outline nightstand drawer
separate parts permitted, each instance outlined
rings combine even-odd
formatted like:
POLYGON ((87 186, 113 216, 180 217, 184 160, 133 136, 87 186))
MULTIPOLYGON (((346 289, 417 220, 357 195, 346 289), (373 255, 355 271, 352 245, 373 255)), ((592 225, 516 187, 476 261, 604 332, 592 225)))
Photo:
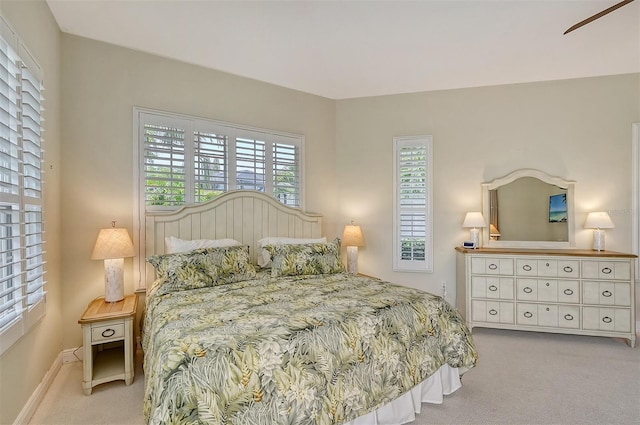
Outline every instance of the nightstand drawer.
POLYGON ((106 325, 100 326, 92 326, 91 333, 91 339, 92 343, 99 343, 107 341, 115 340, 123 338, 125 334, 124 323, 119 323, 113 324, 114 323, 106 325))

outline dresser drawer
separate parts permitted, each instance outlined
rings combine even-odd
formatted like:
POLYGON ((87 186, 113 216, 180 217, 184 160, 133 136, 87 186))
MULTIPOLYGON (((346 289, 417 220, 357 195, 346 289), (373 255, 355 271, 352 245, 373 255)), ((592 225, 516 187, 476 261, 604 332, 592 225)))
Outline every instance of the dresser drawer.
POLYGON ((580 281, 549 279, 539 279, 519 278, 517 281, 517 299, 527 301, 559 302, 574 303, 579 303, 580 299, 579 294, 580 281))
POLYGON ((583 307, 583 328, 587 330, 616 331, 614 332, 629 332, 631 329, 631 314, 630 309, 597 307, 583 307))
POLYGON ((516 274, 519 276, 532 276, 555 277, 562 277, 567 278, 571 277, 578 278, 580 275, 580 262, 576 260, 535 259, 517 259, 516 274))
POLYGON ((471 304, 472 316, 472 320, 475 322, 486 322, 493 323, 514 324, 514 304, 510 302, 490 301, 472 300, 471 304))
POLYGON ((482 276, 472 276, 471 281, 471 293, 472 298, 510 299, 510 300, 514 298, 514 278, 482 276))
POLYGON ((606 261, 584 260, 582 263, 582 277, 588 279, 622 280, 631 280, 631 266, 630 262, 614 261, 606 261))
POLYGON ((124 323, 111 324, 96 326, 92 326, 91 331, 91 339, 92 343, 99 343, 114 340, 123 339, 125 334, 124 323))
POLYGON ((607 282, 583 281, 583 303, 586 304, 612 305, 617 306, 631 306, 631 284, 624 282, 607 282))
POLYGON ((580 306, 572 306, 549 304, 533 304, 519 303, 517 307, 517 324, 522 325, 534 326, 553 327, 576 329, 580 327, 580 306))
POLYGON ((513 259, 509 258, 500 258, 486 257, 473 257, 471 260, 471 273, 474 274, 503 275, 513 275, 513 259))

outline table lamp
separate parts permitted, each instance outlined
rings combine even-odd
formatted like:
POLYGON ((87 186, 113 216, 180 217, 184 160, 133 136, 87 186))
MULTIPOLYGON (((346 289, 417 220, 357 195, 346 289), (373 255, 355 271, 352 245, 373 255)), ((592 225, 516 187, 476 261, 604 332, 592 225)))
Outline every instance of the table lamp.
POLYGON ((593 250, 600 251, 605 250, 605 232, 601 229, 614 228, 615 226, 607 212, 590 212, 585 222, 584 227, 594 229, 593 236, 593 250))
POLYGON ((351 274, 358 274, 357 258, 359 246, 364 246, 363 234, 359 225, 355 225, 353 220, 350 225, 346 225, 343 232, 342 244, 347 247, 347 272, 351 274))
POLYGON ((126 228, 115 228, 115 221, 113 221, 111 228, 100 230, 96 242, 91 258, 95 260, 104 260, 105 274, 105 302, 116 302, 124 299, 124 258, 135 256, 133 244, 126 228))
POLYGON ((466 215, 462 225, 465 228, 470 228, 470 239, 474 244, 474 248, 479 248, 480 246, 479 228, 483 228, 487 226, 481 212, 468 212, 466 215))

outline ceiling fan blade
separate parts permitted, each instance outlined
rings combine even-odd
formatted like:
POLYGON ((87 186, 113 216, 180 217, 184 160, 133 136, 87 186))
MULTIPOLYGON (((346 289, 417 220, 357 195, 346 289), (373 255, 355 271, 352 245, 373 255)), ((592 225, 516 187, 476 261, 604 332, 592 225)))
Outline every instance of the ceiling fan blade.
POLYGON ((563 34, 564 35, 589 23, 617 9, 635 0, 624 0, 592 16, 574 25, 565 31, 563 34))

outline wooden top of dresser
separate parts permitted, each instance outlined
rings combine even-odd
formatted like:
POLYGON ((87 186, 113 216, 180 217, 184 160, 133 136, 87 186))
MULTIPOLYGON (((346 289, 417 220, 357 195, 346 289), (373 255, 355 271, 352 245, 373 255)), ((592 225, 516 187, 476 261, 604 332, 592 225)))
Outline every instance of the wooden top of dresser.
POLYGON ((637 255, 628 253, 624 253, 612 251, 603 251, 572 249, 545 249, 523 248, 498 248, 486 247, 474 249, 461 247, 454 248, 459 252, 473 254, 486 254, 521 255, 534 255, 557 256, 575 256, 601 258, 637 258, 637 255))

